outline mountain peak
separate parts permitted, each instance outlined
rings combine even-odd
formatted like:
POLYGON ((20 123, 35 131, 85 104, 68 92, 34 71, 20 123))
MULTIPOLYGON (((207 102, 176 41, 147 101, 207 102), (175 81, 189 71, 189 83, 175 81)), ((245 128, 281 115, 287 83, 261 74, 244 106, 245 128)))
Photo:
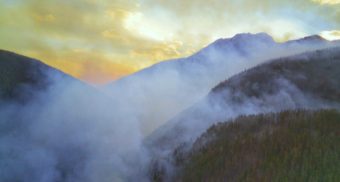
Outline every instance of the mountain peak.
POLYGON ((218 54, 224 55, 229 53, 227 52, 239 53, 239 54, 244 56, 250 54, 252 50, 262 47, 271 47, 276 44, 276 43, 271 36, 265 33, 258 33, 254 34, 250 33, 240 33, 242 34, 237 34, 233 37, 229 38, 223 38, 219 39, 208 45, 208 46, 201 50, 196 54, 193 56, 201 56, 207 54, 209 55, 211 51, 214 52, 219 49, 218 54))
POLYGON ((270 41, 273 41, 273 38, 269 35, 267 33, 261 32, 260 33, 256 33, 254 34, 250 33, 246 33, 236 34, 232 39, 258 39, 270 41))
POLYGON ((303 42, 310 43, 321 43, 328 42, 328 41, 319 35, 310 35, 312 36, 307 36, 300 39, 288 41, 287 43, 297 42, 299 43, 303 42))
POLYGON ((319 35, 310 35, 312 36, 307 36, 299 40, 303 40, 316 41, 326 41, 326 39, 325 39, 319 35))
POLYGON ((219 39, 214 42, 215 43, 219 44, 231 41, 234 42, 244 42, 253 41, 270 42, 274 42, 273 38, 269 35, 266 33, 260 32, 262 33, 254 33, 256 34, 248 33, 243 33, 237 34, 231 38, 223 38, 219 39))

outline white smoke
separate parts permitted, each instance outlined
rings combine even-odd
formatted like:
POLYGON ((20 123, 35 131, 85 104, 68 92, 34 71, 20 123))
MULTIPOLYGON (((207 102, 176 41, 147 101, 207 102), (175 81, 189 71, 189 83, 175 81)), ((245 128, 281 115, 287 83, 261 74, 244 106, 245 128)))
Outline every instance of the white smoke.
POLYGON ((281 44, 276 42, 268 35, 263 32, 258 34, 240 34, 230 39, 220 39, 190 57, 160 63, 135 74, 126 77, 110 85, 106 89, 107 93, 118 99, 135 113, 142 126, 143 133, 147 135, 170 119, 202 98, 216 85, 221 81, 226 79, 233 75, 271 59, 293 55, 307 51, 328 47, 337 45, 333 43, 325 41, 318 37, 310 37, 304 40, 292 41, 281 44))
POLYGON ((141 151, 141 135, 138 122, 131 113, 130 115, 117 106, 109 98, 93 88, 72 80, 60 78, 52 72, 47 74, 51 80, 51 84, 45 92, 35 95, 35 100, 26 104, 18 103, 2 103, 0 113, 1 122, 0 153, 0 181, 116 181, 120 179, 128 179, 132 176, 137 178, 141 176, 138 171, 141 166, 146 158, 141 151), (131 154, 139 160, 132 165, 137 169, 133 170, 127 164, 124 157, 131 154))
MULTIPOLYGON (((282 45, 274 42, 266 34, 257 35, 241 35, 232 39, 220 40, 189 58, 170 61, 159 64, 123 79, 100 91, 76 81, 59 76, 56 72, 45 73, 50 84, 46 91, 40 92, 31 91, 29 87, 20 92, 35 93, 33 100, 25 104, 12 102, 2 101, 0 105, 0 181, 31 181, 42 182, 49 181, 102 181, 148 181, 148 171, 151 158, 149 149, 143 144, 144 136, 205 96, 216 84, 235 74, 272 58, 293 54, 330 45, 326 42, 316 44, 293 42, 282 45)), ((196 113, 194 119, 201 119, 217 111, 223 116, 235 116, 242 113, 250 113, 269 108, 259 108, 244 105, 244 111, 235 112, 234 107, 227 110, 220 110, 206 107, 206 113, 196 113)), ((192 129, 192 133, 188 137, 197 136, 206 126, 194 123, 188 123, 192 129)), ((288 95, 283 92, 278 97, 284 98, 288 95)), ((291 106, 287 97, 287 105, 291 106)), ((275 99, 267 98, 274 102, 275 99)))

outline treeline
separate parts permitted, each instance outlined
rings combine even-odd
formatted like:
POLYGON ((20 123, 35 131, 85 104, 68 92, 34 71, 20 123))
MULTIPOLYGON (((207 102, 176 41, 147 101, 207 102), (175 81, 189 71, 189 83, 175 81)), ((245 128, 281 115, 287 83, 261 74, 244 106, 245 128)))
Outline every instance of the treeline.
POLYGON ((225 122, 216 124, 209 128, 195 143, 191 151, 184 156, 180 156, 182 160, 178 171, 179 173, 175 181, 284 181, 340 181, 340 111, 332 110, 309 111, 301 110, 276 113, 246 116, 242 116, 232 121, 225 122))
POLYGON ((241 101, 246 98, 239 97, 240 90, 243 96, 262 98, 260 97, 278 92, 282 89, 278 81, 279 80, 285 80, 287 81, 302 91, 310 94, 317 98, 332 102, 340 102, 340 76, 340 47, 333 48, 329 48, 305 53, 299 55, 272 60, 244 71, 229 79, 222 82, 212 89, 212 93, 216 93, 225 91, 228 89, 233 96, 232 98, 237 101, 241 101))

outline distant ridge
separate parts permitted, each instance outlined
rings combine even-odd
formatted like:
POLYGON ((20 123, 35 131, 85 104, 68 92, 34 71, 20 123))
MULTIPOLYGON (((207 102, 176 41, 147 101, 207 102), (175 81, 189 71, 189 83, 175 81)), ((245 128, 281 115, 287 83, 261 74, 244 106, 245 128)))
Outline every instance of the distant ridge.
POLYGON ((189 107, 203 97, 217 84, 235 74, 269 60, 282 57, 289 56, 309 51, 340 45, 335 42, 328 41, 316 36, 307 37, 302 39, 280 43, 274 41, 272 37, 265 33, 258 33, 256 34, 247 33, 243 34, 238 34, 231 38, 221 39, 217 40, 188 57, 165 61, 161 62, 118 80, 107 85, 105 89, 108 95, 118 96, 122 103, 134 103, 128 106, 137 113, 143 110, 139 119, 145 128, 145 133, 149 133, 153 130, 173 117, 186 108, 189 107), (156 115, 152 113, 154 112, 163 114, 156 115), (152 106, 157 105, 157 107, 152 106))
MULTIPOLYGON (((182 112, 152 133, 145 141, 154 153, 155 166, 160 165, 159 169, 168 170, 167 166, 175 163, 172 157, 188 151, 197 137, 198 137, 212 125, 220 121, 226 121, 242 115, 257 114, 273 112, 278 112, 287 110, 308 109, 314 110, 331 108, 340 109, 340 46, 337 47, 327 48, 307 52, 297 55, 273 59, 235 75, 214 87, 208 95, 197 103, 182 112), (160 153, 157 151, 167 151, 160 153)), ((165 175, 168 172, 163 171, 165 175)))

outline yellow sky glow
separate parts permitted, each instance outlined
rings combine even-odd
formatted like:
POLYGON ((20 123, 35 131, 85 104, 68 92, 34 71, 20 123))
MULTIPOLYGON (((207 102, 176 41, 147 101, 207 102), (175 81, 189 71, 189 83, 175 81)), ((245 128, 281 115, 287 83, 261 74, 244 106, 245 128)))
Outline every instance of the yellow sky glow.
POLYGON ((315 2, 323 4, 339 4, 340 2, 340 0, 314 0, 315 2))
POLYGON ((183 1, 165 0, 161 1, 155 0, 70 0, 66 1, 50 0, 0 0, 0 49, 12 51, 39 59, 48 64, 76 77, 91 83, 105 83, 127 75, 161 61, 181 57, 188 56, 216 39, 223 37, 230 37, 237 33, 248 32, 254 33, 261 32, 266 32, 273 36, 276 41, 283 41, 301 37, 312 34, 320 34, 326 38, 334 40, 339 38, 340 22, 340 0, 286 0, 278 1, 264 0, 260 1, 246 0, 187 0, 183 1))

